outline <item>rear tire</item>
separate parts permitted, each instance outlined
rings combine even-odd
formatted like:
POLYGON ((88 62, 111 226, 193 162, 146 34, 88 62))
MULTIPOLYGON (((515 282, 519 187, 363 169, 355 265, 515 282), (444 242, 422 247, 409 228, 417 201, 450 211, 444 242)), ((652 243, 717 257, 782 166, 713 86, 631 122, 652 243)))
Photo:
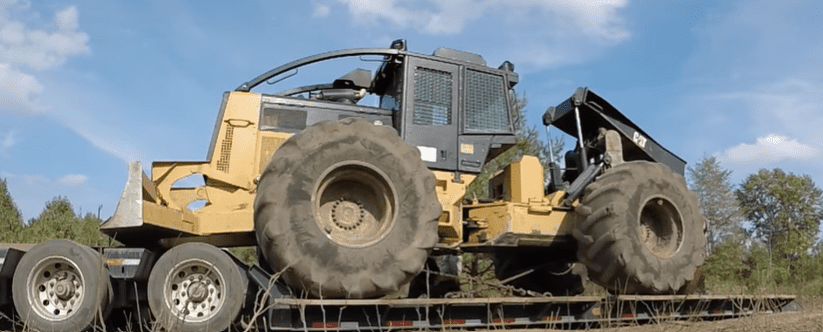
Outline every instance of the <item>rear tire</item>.
POLYGON ((237 319, 246 295, 248 280, 228 254, 216 247, 203 243, 186 243, 173 248, 161 256, 153 267, 148 280, 148 302, 158 327, 167 331, 223 331, 229 328, 237 319))
POLYGON ((47 332, 72 331, 87 331, 102 325, 100 318, 104 319, 111 308, 111 287, 108 272, 103 266, 101 255, 88 247, 69 240, 57 239, 40 243, 24 254, 15 270, 12 282, 13 300, 19 316, 27 330, 47 332))
POLYGON ((674 294, 695 278, 695 270, 703 263, 705 254, 705 235, 703 231, 703 219, 699 212, 696 196, 689 191, 682 177, 673 173, 665 164, 637 161, 623 164, 607 171, 586 188, 583 198, 575 210, 579 218, 572 233, 578 242, 578 259, 587 267, 589 279, 615 293, 642 294, 674 294))
POLYGON ((435 178, 420 159, 419 151, 402 140, 393 129, 348 117, 338 122, 320 122, 288 139, 275 153, 261 176, 255 200, 255 230, 263 255, 275 272, 283 270, 282 279, 294 289, 319 298, 372 298, 394 293, 422 270, 427 256, 438 240, 437 222, 441 209, 435 190, 435 178))

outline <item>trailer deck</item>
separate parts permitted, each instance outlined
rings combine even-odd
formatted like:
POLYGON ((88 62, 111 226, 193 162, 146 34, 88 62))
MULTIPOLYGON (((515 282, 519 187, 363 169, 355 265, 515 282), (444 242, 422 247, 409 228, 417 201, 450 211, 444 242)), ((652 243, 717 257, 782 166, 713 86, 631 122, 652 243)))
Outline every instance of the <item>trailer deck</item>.
POLYGON ((493 298, 397 299, 393 300, 329 300, 282 298, 269 300, 270 310, 256 322, 265 330, 304 331, 348 330, 449 329, 570 328, 574 329, 637 324, 675 320, 713 320, 748 316, 757 313, 773 313, 797 311, 802 310, 792 295, 737 296, 721 295, 629 296, 600 296, 515 297, 493 298))

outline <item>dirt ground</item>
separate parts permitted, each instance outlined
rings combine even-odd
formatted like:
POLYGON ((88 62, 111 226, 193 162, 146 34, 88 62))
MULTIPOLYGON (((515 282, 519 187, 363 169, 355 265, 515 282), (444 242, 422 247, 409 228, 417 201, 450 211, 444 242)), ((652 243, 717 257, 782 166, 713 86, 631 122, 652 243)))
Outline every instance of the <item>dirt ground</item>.
MULTIPOLYGON (((767 331, 816 331, 823 332, 823 303, 810 303, 806 301, 799 301, 804 310, 797 312, 790 312, 774 314, 757 314, 751 317, 710 321, 673 321, 612 328, 592 329, 593 331, 608 332, 646 332, 679 331, 742 332, 767 331)), ((557 331, 553 329, 516 329, 505 331, 518 332, 557 331)), ((11 332, 6 324, 0 324, 0 332, 11 332)), ((485 332, 498 332, 502 330, 489 330, 485 332)))
MULTIPOLYGON (((775 314, 758 314, 751 317, 713 321, 675 321, 656 323, 650 323, 638 326, 629 326, 614 328, 593 329, 593 331, 606 332, 640 332, 685 331, 734 332, 779 331, 818 331, 823 332, 823 304, 820 304, 811 309, 805 309, 800 312, 791 312, 775 314)), ((539 330, 508 330, 506 331, 534 332, 539 330)))
MULTIPOLYGON (((614 328, 595 329, 594 331, 609 332, 645 332, 678 331, 741 332, 768 331, 823 331, 823 309, 813 310, 806 310, 794 313, 763 314, 745 318, 721 320, 719 321, 697 322, 679 321, 614 328)), ((550 330, 536 330, 508 330, 506 331, 523 332, 548 331, 550 330)), ((12 331, 0 330, 0 332, 10 332, 12 331)))
POLYGON ((685 321, 677 322, 666 322, 658 324, 648 324, 640 326, 602 329, 598 331, 611 332, 648 332, 671 331, 721 331, 725 332, 772 331, 823 331, 823 310, 818 310, 814 311, 806 311, 793 313, 763 314, 745 318, 722 320, 718 321, 690 322, 685 321))

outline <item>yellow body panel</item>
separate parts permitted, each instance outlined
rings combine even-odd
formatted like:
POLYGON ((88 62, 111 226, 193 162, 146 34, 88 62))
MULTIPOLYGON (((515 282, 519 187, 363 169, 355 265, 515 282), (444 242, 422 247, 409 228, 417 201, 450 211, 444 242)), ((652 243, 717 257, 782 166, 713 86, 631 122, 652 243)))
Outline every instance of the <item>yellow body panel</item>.
POLYGON ((463 207, 467 210, 467 223, 468 240, 469 244, 515 246, 549 246, 558 241, 567 239, 571 234, 572 225, 575 221, 575 215, 560 207, 566 192, 559 191, 544 197, 543 181, 543 168, 538 159, 532 156, 525 156, 506 167, 498 180, 502 186, 503 200, 493 203, 475 203, 463 207))
POLYGON ((210 165, 212 169, 232 175, 233 178, 243 183, 229 183, 240 187, 249 188, 253 187, 253 181, 257 176, 256 167, 249 167, 256 159, 256 148, 261 97, 259 94, 239 92, 230 92, 221 124, 217 135, 218 141, 214 148, 210 165))
POLYGON ((544 184, 543 168, 539 160, 533 156, 523 156, 520 160, 511 164, 507 169, 510 184, 508 190, 510 197, 509 202, 527 203, 531 200, 536 199, 541 199, 544 195, 543 183, 544 184))
POLYGON ((196 228, 197 223, 197 219, 192 219, 190 214, 186 214, 180 211, 172 209, 153 203, 143 201, 143 215, 144 219, 147 223, 175 229, 188 233, 193 234, 197 232, 196 228), (153 223, 149 221, 154 221, 153 223))
MULTIPOLYGON (((138 183, 142 177, 142 211, 138 224, 125 219, 112 226, 111 233, 116 233, 117 227, 141 227, 145 225, 159 232, 164 241, 188 241, 196 238, 228 246, 243 245, 254 245, 253 205, 258 177, 280 145, 293 134, 283 132, 261 131, 258 124, 262 97, 257 94, 238 92, 227 93, 225 107, 215 129, 210 160, 199 162, 153 162, 150 178, 137 174, 131 175, 138 183), (188 188, 175 187, 175 182, 192 175, 202 175, 206 181, 203 186, 188 188), (189 207, 196 201, 205 201, 201 208, 192 211, 189 207)), ((470 245, 550 245, 559 237, 568 236, 574 216, 558 208, 564 195, 561 191, 545 197, 543 190, 543 169, 538 158, 525 156, 506 168, 502 175, 493 179, 502 191, 502 202, 464 205, 464 199, 467 188, 477 177, 472 174, 458 174, 457 180, 454 172, 433 171, 436 181, 435 189, 443 210, 438 223, 440 243, 447 246, 461 246, 466 234, 470 245)))
POLYGON ((453 172, 433 171, 436 179, 436 189, 443 211, 439 219, 438 226, 438 233, 442 242, 451 245, 459 244, 462 240, 463 236, 462 213, 462 204, 467 188, 476 177, 475 175, 465 174, 461 174, 459 182, 455 181, 453 172))
POLYGON ((556 209, 562 197, 563 192, 557 192, 543 199, 537 200, 532 200, 528 203, 507 202, 503 201, 495 203, 479 204, 465 207, 468 211, 469 230, 468 242, 472 244, 483 244, 513 246, 546 246, 553 245, 557 240, 571 235, 572 226, 576 219, 574 214, 562 209, 556 209))
POLYGON ((261 95, 252 93, 232 92, 227 95, 226 105, 216 131, 216 140, 211 160, 200 162, 153 162, 151 172, 152 183, 143 186, 152 186, 156 195, 143 203, 143 223, 159 227, 171 232, 176 231, 188 236, 206 236, 216 234, 253 232, 253 210, 254 192, 258 175, 280 143, 290 136, 290 134, 259 132, 258 124, 261 95), (176 182, 191 175, 202 175, 206 180, 204 186, 189 188, 174 187, 176 182), (204 201, 205 205, 194 211, 189 210, 189 205, 198 201, 204 201), (271 144, 271 138, 277 139, 277 144, 271 144))

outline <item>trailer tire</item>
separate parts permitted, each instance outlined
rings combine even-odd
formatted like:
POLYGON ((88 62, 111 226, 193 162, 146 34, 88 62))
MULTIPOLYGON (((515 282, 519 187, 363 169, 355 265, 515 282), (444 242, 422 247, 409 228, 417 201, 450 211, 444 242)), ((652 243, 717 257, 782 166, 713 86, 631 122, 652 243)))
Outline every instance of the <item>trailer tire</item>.
POLYGON ((662 164, 643 161, 636 161, 620 165, 607 171, 585 189, 585 193, 575 211, 579 218, 572 232, 578 243, 577 258, 587 267, 589 279, 615 293, 630 294, 674 294, 694 279, 696 269, 704 262, 705 244, 704 224, 695 195, 689 191, 683 178, 662 164))
POLYGON ((248 280, 229 255, 218 248, 209 244, 192 242, 179 245, 164 253, 154 265, 150 274, 147 287, 149 305, 158 328, 168 331, 223 331, 229 328, 237 319, 246 298, 248 280))
POLYGON ((283 272, 281 278, 295 290, 320 298, 374 298, 395 292, 421 271, 428 255, 438 241, 437 220, 442 210, 435 191, 435 178, 421 160, 419 151, 402 140, 392 128, 376 125, 356 118, 347 118, 337 122, 327 121, 318 123, 291 137, 278 148, 261 176, 254 205, 254 223, 259 246, 274 272, 283 272))
POLYGON ((107 314, 111 311, 112 289, 108 272, 102 263, 102 258, 100 254, 88 247, 69 240, 61 239, 54 239, 35 245, 23 256, 16 268, 12 279, 13 301, 20 319, 27 330, 47 332, 58 331, 91 331, 106 318, 107 314))

